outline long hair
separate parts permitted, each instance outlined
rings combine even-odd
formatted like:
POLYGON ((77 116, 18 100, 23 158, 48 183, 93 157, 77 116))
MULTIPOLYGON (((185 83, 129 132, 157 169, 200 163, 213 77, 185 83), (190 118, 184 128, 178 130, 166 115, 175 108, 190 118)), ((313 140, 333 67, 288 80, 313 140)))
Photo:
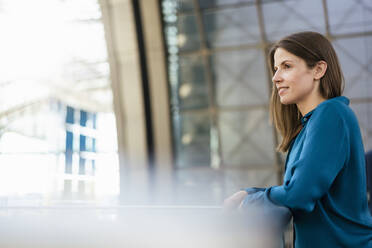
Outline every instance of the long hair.
MULTIPOLYGON (((269 63, 272 75, 274 75, 274 55, 277 49, 281 48, 304 60, 308 68, 312 68, 320 61, 325 61, 327 64, 327 68, 324 76, 320 79, 319 90, 321 95, 326 99, 328 99, 339 96, 342 94, 344 87, 344 79, 336 53, 329 40, 319 33, 313 32, 301 32, 299 33, 295 33, 283 38, 274 44, 269 52, 269 63)), ((276 86, 273 83, 270 105, 270 112, 272 120, 277 130, 283 138, 277 149, 282 152, 286 152, 289 148, 291 142, 302 129, 301 120, 301 114, 296 105, 297 104, 291 104, 285 105, 281 103, 276 86)))

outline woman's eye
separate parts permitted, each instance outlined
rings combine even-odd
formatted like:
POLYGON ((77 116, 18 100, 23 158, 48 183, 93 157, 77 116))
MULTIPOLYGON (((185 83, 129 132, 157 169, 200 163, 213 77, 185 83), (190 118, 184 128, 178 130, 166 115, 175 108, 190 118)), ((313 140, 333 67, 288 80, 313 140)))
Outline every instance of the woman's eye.
POLYGON ((290 65, 286 64, 284 64, 284 66, 286 69, 290 68, 290 65))

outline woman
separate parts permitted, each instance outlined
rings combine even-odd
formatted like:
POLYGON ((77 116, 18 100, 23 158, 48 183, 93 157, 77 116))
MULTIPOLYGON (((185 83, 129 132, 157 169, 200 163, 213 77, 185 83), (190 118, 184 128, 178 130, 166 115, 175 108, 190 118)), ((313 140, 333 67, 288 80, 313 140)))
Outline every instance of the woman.
MULTIPOLYGON (((276 128, 283 138, 278 148, 280 152, 288 152, 283 185, 271 187, 264 189, 251 188, 236 193, 225 201, 225 208, 243 208, 247 205, 259 202, 268 211, 273 211, 277 208, 288 208, 293 217, 296 248, 313 247, 319 248, 346 247, 372 247, 372 219, 367 206, 366 182, 364 152, 361 135, 356 116, 348 106, 349 100, 341 95, 343 90, 343 77, 336 54, 330 42, 323 35, 313 32, 302 32, 290 35, 277 42, 272 48, 269 54, 269 60, 273 76, 273 86, 271 100, 271 115, 276 128)), ((282 218, 281 214, 277 212, 273 214, 275 218, 282 218)), ((287 216, 283 221, 288 221, 287 216)))

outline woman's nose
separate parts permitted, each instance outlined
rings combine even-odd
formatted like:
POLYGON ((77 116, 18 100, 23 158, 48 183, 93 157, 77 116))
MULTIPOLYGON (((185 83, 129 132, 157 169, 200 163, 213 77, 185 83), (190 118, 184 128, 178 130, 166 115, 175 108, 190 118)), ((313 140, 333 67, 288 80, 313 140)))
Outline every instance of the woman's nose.
POLYGON ((272 81, 274 84, 279 83, 283 80, 282 79, 279 72, 277 71, 276 71, 273 76, 272 79, 272 81))

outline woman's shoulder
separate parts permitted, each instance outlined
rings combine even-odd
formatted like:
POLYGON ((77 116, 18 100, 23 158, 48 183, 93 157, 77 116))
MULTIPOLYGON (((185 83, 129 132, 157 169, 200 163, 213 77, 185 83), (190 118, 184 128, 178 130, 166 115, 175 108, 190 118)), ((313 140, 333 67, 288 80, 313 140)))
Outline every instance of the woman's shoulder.
POLYGON ((315 109, 314 114, 319 115, 323 115, 325 114, 329 116, 327 117, 334 117, 343 118, 341 119, 348 117, 350 114, 353 115, 352 111, 349 105, 350 102, 348 98, 343 96, 338 96, 340 97, 335 97, 324 101, 315 109))
POLYGON ((349 102, 350 103, 349 99, 343 96, 327 99, 317 106, 317 107, 314 111, 311 118, 313 123, 309 126, 317 125, 315 126, 321 125, 325 125, 338 126, 334 124, 339 123, 338 127, 339 126, 345 126, 356 125, 358 122, 355 114, 349 106, 349 102))

